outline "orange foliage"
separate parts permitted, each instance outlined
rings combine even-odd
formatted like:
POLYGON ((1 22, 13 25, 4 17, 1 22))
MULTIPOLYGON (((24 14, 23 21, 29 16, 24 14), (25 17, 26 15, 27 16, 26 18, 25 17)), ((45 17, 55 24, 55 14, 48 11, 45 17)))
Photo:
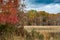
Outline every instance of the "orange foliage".
MULTIPOLYGON (((18 13, 16 6, 18 2, 18 0, 13 0, 15 2, 12 2, 12 0, 9 0, 9 2, 4 5, 3 3, 1 9, 2 7, 2 13, 0 15, 0 23, 5 23, 16 24, 18 21, 17 13, 18 13), (5 14, 5 12, 8 12, 8 14, 5 14)), ((3 0, 0 0, 1 3, 3 0)))
POLYGON ((2 11, 5 12, 7 11, 11 14, 16 14, 17 12, 17 10, 15 6, 15 5, 17 5, 12 2, 10 2, 11 0, 7 3, 7 4, 2 6, 2 11))
POLYGON ((4 2, 2 1, 4 0, 0 0, 0 3, 4 2))

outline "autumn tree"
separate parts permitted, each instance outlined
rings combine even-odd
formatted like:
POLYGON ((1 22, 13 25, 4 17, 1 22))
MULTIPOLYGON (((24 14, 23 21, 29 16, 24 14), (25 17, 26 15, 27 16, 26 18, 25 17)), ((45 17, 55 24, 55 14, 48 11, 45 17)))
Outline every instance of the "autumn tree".
POLYGON ((58 25, 59 27, 60 23, 60 13, 57 13, 56 16, 56 25, 58 25))
POLYGON ((48 25, 56 25, 56 20, 57 22, 56 18, 57 20, 57 14, 49 14, 48 17, 48 25))
POLYGON ((26 0, 21 0, 20 4, 19 5, 18 11, 19 23, 17 24, 18 28, 16 31, 18 35, 24 36, 24 14, 25 16, 24 11, 25 6, 24 1, 26 0), (17 32, 17 30, 18 30, 18 31, 17 32))
POLYGON ((48 13, 44 11, 38 11, 37 17, 38 15, 39 19, 38 17, 39 22, 39 26, 41 23, 41 25, 45 25, 43 24, 47 25, 48 15, 50 13, 48 13))
POLYGON ((27 13, 28 21, 28 25, 32 25, 36 25, 36 18, 37 11, 35 10, 29 10, 27 13), (35 23, 35 24, 34 24, 34 23, 35 23))
MULTIPOLYGON (((17 27, 16 26, 17 26, 17 24, 19 24, 20 19, 18 14, 19 11, 18 11, 19 10, 19 5, 21 5, 21 0, 0 0, 0 36, 1 36, 1 39, 0 40, 8 40, 8 39, 5 39, 5 35, 7 35, 10 34, 8 37, 10 37, 14 31, 14 33, 17 27), (2 36, 2 35, 4 35, 2 36), (19 3, 20 3, 20 4, 19 3), (11 34, 10 33, 11 33, 11 34)), ((21 28, 23 25, 22 25, 23 23, 21 24, 21 28)), ((10 39, 13 40, 13 39, 10 39)), ((22 19, 23 19, 23 18, 22 19)), ((22 31, 22 30, 21 31, 22 31)), ((13 38, 13 37, 12 38, 13 38)))

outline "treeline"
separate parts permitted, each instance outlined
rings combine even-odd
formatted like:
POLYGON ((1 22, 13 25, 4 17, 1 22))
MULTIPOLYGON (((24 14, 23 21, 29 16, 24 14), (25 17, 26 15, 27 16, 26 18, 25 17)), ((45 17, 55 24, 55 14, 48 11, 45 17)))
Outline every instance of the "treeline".
POLYGON ((24 25, 27 26, 28 25, 33 26, 31 25, 38 26, 48 26, 49 24, 49 26, 53 25, 51 26, 55 25, 53 26, 60 25, 60 13, 55 14, 46 12, 44 11, 40 11, 32 10, 28 10, 30 11, 26 12, 22 15, 20 16, 23 16, 24 25))

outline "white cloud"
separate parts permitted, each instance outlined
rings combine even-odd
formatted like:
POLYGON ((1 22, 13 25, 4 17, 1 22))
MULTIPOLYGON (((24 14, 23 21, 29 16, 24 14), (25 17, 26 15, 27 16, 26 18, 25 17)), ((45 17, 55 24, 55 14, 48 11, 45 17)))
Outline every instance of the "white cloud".
MULTIPOLYGON (((53 4, 55 5, 51 4, 53 5, 47 5, 39 8, 39 10, 41 10, 51 13, 59 13, 60 11, 60 5, 58 4, 53 4)), ((37 9, 38 11, 38 8, 37 9)))
POLYGON ((60 4, 50 4, 46 5, 42 5, 44 6, 38 5, 27 5, 29 6, 25 9, 27 10, 31 10, 32 9, 40 11, 45 11, 51 13, 59 13, 60 11, 60 4))

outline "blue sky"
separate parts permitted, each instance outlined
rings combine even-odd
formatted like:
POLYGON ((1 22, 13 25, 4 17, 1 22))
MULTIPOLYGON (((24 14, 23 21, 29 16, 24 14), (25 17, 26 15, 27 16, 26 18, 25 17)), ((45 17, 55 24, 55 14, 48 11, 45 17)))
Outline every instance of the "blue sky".
POLYGON ((26 10, 30 10, 33 9, 39 11, 45 11, 51 13, 59 13, 60 11, 60 0, 25 0, 26 8, 26 10))

